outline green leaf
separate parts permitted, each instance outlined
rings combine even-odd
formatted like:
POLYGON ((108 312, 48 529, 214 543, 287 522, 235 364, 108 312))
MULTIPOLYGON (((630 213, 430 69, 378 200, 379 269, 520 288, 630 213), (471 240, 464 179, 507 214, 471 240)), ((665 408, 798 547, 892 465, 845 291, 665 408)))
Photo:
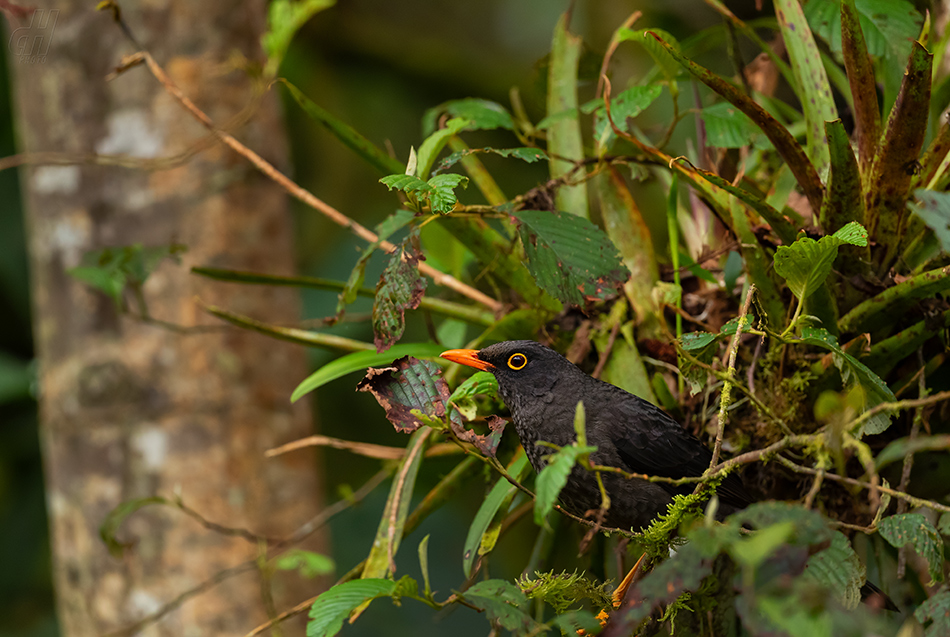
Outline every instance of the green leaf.
POLYGON ((368 369, 365 377, 357 386, 358 391, 371 393, 386 411, 386 417, 398 431, 405 433, 414 432, 425 424, 413 411, 417 411, 429 419, 442 420, 447 412, 447 404, 450 394, 448 386, 441 375, 441 369, 432 361, 420 361, 408 355, 393 361, 388 367, 368 369))
POLYGON ((454 189, 460 185, 464 188, 468 186, 469 178, 458 174, 441 174, 431 178, 427 183, 431 190, 428 195, 431 211, 438 213, 446 213, 450 212, 457 202, 457 198, 455 194, 454 189))
POLYGON ((344 621, 353 610, 380 597, 392 597, 396 599, 403 596, 418 598, 417 584, 411 577, 405 576, 397 581, 386 579, 365 579, 355 580, 336 585, 318 596, 311 607, 309 614, 310 620, 307 625, 306 637, 331 637, 341 630, 344 621))
POLYGON ((795 524, 790 521, 784 521, 766 526, 748 537, 737 540, 729 546, 729 553, 737 563, 752 569, 756 569, 781 546, 788 540, 795 530, 795 524))
POLYGON ((583 632, 589 635, 596 635, 602 630, 602 626, 596 617, 591 612, 584 610, 573 610, 558 615, 550 620, 549 624, 561 630, 562 634, 569 635, 583 632))
POLYGON ((274 560, 274 567, 280 570, 290 570, 297 571, 304 577, 310 579, 322 575, 333 573, 335 569, 334 561, 330 557, 310 551, 295 548, 289 550, 274 560))
POLYGON ((111 247, 84 253, 80 266, 67 270, 71 276, 105 293, 112 298, 118 307, 122 305, 122 294, 127 286, 140 287, 164 259, 171 259, 180 264, 180 254, 187 250, 186 246, 179 244, 173 244, 166 246, 144 247, 140 244, 134 244, 129 246, 111 247))
POLYGON ((950 252, 950 193, 940 192, 918 188, 914 193, 916 201, 910 201, 909 207, 934 233, 944 252, 950 252))
MULTIPOLYGON (((610 103, 611 117, 620 130, 627 130, 627 119, 635 117, 652 104, 662 94, 662 86, 655 84, 643 86, 633 86, 612 97, 610 103)), ((594 138, 599 149, 607 150, 615 137, 615 134, 607 118, 605 106, 600 106, 595 112, 594 138)))
MULTIPOLYGON (((922 19, 912 3, 906 0, 855 0, 861 29, 864 35, 868 53, 875 57, 894 55, 904 60, 908 57, 912 40, 916 39, 920 31, 922 19)), ((804 12, 814 34, 822 38, 836 54, 842 54, 842 38, 840 0, 810 0, 804 3, 804 12)))
POLYGON ((489 372, 480 371, 475 373, 458 386, 452 394, 449 400, 453 402, 464 399, 473 397, 477 395, 497 395, 498 387, 497 380, 494 375, 489 372))
POLYGON ((831 543, 829 547, 811 556, 806 565, 805 576, 821 584, 824 588, 838 597, 844 607, 849 610, 854 610, 861 601, 861 588, 865 580, 865 568, 858 558, 846 536, 838 531, 834 531, 831 543))
MULTIPOLYGON (((483 539, 489 527, 499 511, 506 512, 518 489, 504 478, 500 478, 482 502, 469 528, 463 548, 463 571, 466 578, 471 576, 472 568, 478 556, 488 553, 494 546, 489 547, 483 546, 483 539)), ((523 453, 519 453, 507 468, 508 473, 516 480, 520 480, 528 472, 529 466, 527 456, 523 453)))
POLYGON ((431 597, 432 594, 431 589, 428 564, 428 543, 430 536, 427 534, 420 542, 418 546, 418 551, 420 566, 424 581, 424 592, 426 597, 431 597))
MULTIPOLYGON (((894 394, 882 379, 865 365, 839 347, 834 336, 824 329, 818 328, 804 328, 800 342, 817 346, 830 351, 834 354, 833 359, 841 374, 843 382, 847 385, 852 382, 859 384, 864 393, 864 409, 868 410, 881 403, 897 401, 894 394)), ((882 433, 890 426, 891 416, 886 412, 879 412, 864 422, 860 430, 852 434, 858 437, 882 433)))
POLYGON ((323 126, 345 145, 382 173, 396 173, 403 170, 402 163, 388 155, 352 127, 315 103, 295 86, 285 79, 281 80, 297 103, 310 118, 323 126))
POLYGON ((691 332, 682 335, 680 342, 684 350, 690 351, 703 349, 712 343, 716 341, 718 335, 703 331, 691 332))
POLYGON ((950 591, 945 590, 924 601, 914 612, 915 618, 922 624, 932 623, 925 628, 924 637, 942 637, 950 633, 950 591))
POLYGON ((450 212, 457 200, 454 190, 457 186, 467 187, 468 178, 457 174, 441 174, 431 178, 428 182, 411 175, 397 174, 384 177, 379 180, 391 190, 396 189, 419 198, 420 196, 428 200, 432 212, 445 213, 450 212))
POLYGON ((471 120, 460 118, 454 118, 445 123, 445 127, 429 135, 422 143, 417 154, 417 166, 414 174, 422 179, 428 175, 436 158, 451 137, 468 128, 472 125, 471 120))
POLYGON ((802 237, 789 246, 779 246, 776 251, 774 261, 776 272, 786 279, 789 287, 798 299, 802 301, 818 289, 830 273, 840 244, 867 245, 867 233, 858 222, 851 222, 837 231, 834 235, 826 236, 817 241, 808 237, 802 237))
POLYGON ((879 453, 875 460, 876 466, 878 470, 896 461, 902 461, 908 453, 917 453, 924 451, 946 450, 950 448, 950 435, 945 434, 932 436, 920 436, 916 438, 904 437, 892 441, 879 453))
POLYGON ((838 116, 827 75, 812 33, 804 14, 799 0, 774 0, 776 15, 789 58, 790 66, 798 84, 798 96, 803 110, 806 126, 807 154, 819 175, 823 177, 828 173, 830 159, 829 148, 824 126, 824 122, 836 120, 838 116))
POLYGON ((701 116, 705 125, 708 145, 720 148, 738 148, 751 145, 753 141, 762 132, 750 119, 729 102, 721 102, 702 109, 701 116))
POLYGON ((446 102, 426 111, 423 117, 423 128, 424 134, 429 135, 436 131, 436 126, 439 118, 444 112, 455 118, 465 119, 471 121, 470 130, 488 130, 500 128, 514 131, 514 123, 507 109, 496 102, 477 98, 465 98, 446 102))
POLYGON ((388 349, 402 336, 405 328, 405 310, 417 308, 427 286, 427 279, 419 274, 418 262, 424 258, 415 245, 414 236, 410 235, 399 248, 390 254, 388 263, 381 276, 377 285, 373 311, 374 342, 379 353, 388 349))
POLYGON ((535 523, 539 525, 544 524, 544 520, 551 511, 561 491, 567 483, 567 479, 578 459, 582 456, 596 451, 596 447, 586 445, 582 446, 572 444, 562 448, 552 455, 547 457, 547 464, 538 475, 536 481, 536 496, 534 510, 535 523))
POLYGON ((513 584, 504 580, 491 579, 479 582, 467 589, 462 596, 471 603, 484 609, 490 621, 518 634, 524 634, 534 630, 537 624, 532 617, 523 610, 527 605, 527 601, 521 590, 513 584))
POLYGON ((265 74, 269 77, 275 76, 293 37, 300 28, 315 14, 334 5, 336 0, 273 0, 269 5, 267 18, 268 30, 261 38, 261 45, 268 58, 265 69, 265 74))
POLYGON ((680 53, 681 47, 678 41, 668 32, 660 29, 638 30, 623 28, 617 31, 620 41, 632 41, 640 43, 647 51, 668 81, 674 82, 681 70, 680 65, 668 49, 659 44, 656 38, 649 35, 649 31, 653 33, 664 41, 675 51, 680 53))
POLYGON ((490 153, 509 158, 515 158, 529 163, 533 163, 542 160, 549 160, 549 158, 543 150, 531 147, 525 147, 505 149, 499 149, 488 147, 482 148, 467 148, 454 152, 443 159, 435 170, 435 173, 443 172, 467 156, 479 153, 490 153))
POLYGON ((406 453, 393 477, 393 482, 377 530, 374 541, 361 575, 362 580, 385 576, 391 577, 395 571, 395 557, 404 534, 405 524, 419 469, 432 432, 429 428, 423 427, 412 434, 406 449, 406 453))
POLYGON ((563 302, 582 306, 586 299, 605 299, 627 280, 629 273, 616 248, 604 232, 588 221, 574 215, 557 212, 524 210, 512 214, 520 222, 519 232, 527 259, 528 268, 540 287, 563 302))
POLYGON ((900 548, 907 544, 911 544, 915 551, 927 561, 931 578, 935 582, 943 581, 943 571, 944 549, 942 538, 930 521, 921 514, 911 513, 886 517, 879 523, 879 533, 886 541, 896 548, 900 548))
POLYGON ((436 343, 405 343, 396 345, 381 354, 374 351, 363 351, 350 353, 340 357, 318 369, 300 383, 294 390, 291 397, 291 402, 295 402, 305 395, 326 384, 347 374, 371 367, 388 364, 396 358, 407 356, 419 358, 439 360, 440 354, 445 348, 436 343))
POLYGON ((119 504, 107 516, 100 526, 99 531, 100 537, 106 545, 110 553, 115 557, 121 557, 124 549, 130 547, 130 543, 124 543, 117 539, 116 533, 126 518, 142 508, 155 504, 165 505, 171 504, 167 499, 157 496, 152 496, 130 500, 119 504))

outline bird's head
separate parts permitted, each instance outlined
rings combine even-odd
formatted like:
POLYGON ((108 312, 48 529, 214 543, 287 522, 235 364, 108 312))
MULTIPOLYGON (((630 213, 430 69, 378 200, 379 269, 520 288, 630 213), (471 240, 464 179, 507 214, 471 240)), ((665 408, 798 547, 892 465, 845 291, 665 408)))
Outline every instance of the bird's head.
POLYGON ((454 362, 492 373, 498 381, 500 394, 510 408, 515 409, 519 399, 528 399, 550 392, 559 379, 566 379, 575 375, 585 376, 580 370, 555 351, 534 341, 526 340, 500 342, 480 350, 461 349, 444 351, 440 356, 454 362))

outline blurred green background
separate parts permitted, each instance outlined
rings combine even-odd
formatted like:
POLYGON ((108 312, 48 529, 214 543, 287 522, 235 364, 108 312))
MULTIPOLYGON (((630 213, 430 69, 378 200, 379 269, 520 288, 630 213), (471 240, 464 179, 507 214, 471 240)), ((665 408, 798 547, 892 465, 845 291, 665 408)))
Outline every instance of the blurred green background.
MULTIPOLYGON (((565 0, 482 0, 478 2, 446 3, 429 0, 398 4, 375 0, 350 0, 317 15, 298 35, 281 72, 313 100, 404 161, 422 138, 420 120, 425 110, 452 98, 481 97, 508 104, 510 87, 517 86, 531 118, 543 117, 547 54, 554 25, 568 4, 565 0)), ((8 169, 0 175, 0 390, 0 637, 58 635, 54 613, 36 412, 23 215, 16 172, 8 169)), ((397 200, 377 181, 380 175, 308 119, 291 100, 283 99, 294 178, 307 189, 370 228, 392 212, 397 200)), ((598 66, 613 30, 636 8, 649 12, 642 22, 683 36, 718 21, 713 12, 693 0, 668 0, 662 3, 582 2, 575 7, 571 30, 583 35, 590 54, 582 63, 582 75, 589 79, 586 98, 592 97, 598 66)), ((397 563, 400 572, 419 577, 415 546, 428 533, 444 539, 429 545, 434 588, 445 594, 461 577, 462 542, 487 482, 477 480, 406 539, 397 563)), ((405 436, 395 433, 370 395, 352 392, 360 374, 352 374, 323 387, 314 398, 316 425, 325 435, 397 446, 405 444, 405 436)), ((363 242, 294 201, 300 273, 345 280, 363 242)), ((434 616, 430 608, 408 601, 401 610, 385 603, 374 604, 358 624, 344 628, 347 635, 485 634, 486 627, 468 608, 434 616)), ((364 557, 372 541, 388 488, 387 482, 361 505, 335 518, 331 526, 333 554, 340 575, 364 557)), ((379 463, 332 449, 321 454, 330 502, 348 485, 355 489, 379 468, 379 463)), ((6 50, 0 47, 0 154, 16 153, 6 50)), ((485 161, 509 197, 526 191, 548 178, 541 163, 506 174, 489 156, 485 161)), ((514 529, 493 556, 491 576, 510 578, 519 574, 505 571, 505 555, 520 556, 531 550, 531 535, 514 529)), ((304 293, 304 320, 333 315, 337 295, 326 292, 304 293)), ((456 461, 427 461, 416 492, 424 494, 456 461)), ((615 58, 614 77, 641 75, 640 62, 628 51, 615 58)), ((369 322, 344 322, 331 330, 363 340, 373 339, 369 322)), ((404 341, 426 340, 428 334, 421 320, 410 321, 404 341)), ((337 354, 314 350, 310 359, 315 368, 337 354)), ((370 285, 381 271, 379 254, 366 273, 370 285)), ((351 317, 369 311, 370 302, 364 298, 350 310, 351 317)), ((661 104, 653 106, 652 118, 661 122, 669 115, 661 104)), ((493 144, 492 132, 471 140, 472 146, 493 144)), ((732 9, 741 15, 754 10, 752 0, 732 9)), ((424 240, 437 245, 439 231, 434 225, 424 240)), ((465 200, 474 204, 477 193, 473 189, 465 200)), ((657 231, 665 236, 661 212, 657 231)), ((518 526, 531 527, 527 518, 518 526)))

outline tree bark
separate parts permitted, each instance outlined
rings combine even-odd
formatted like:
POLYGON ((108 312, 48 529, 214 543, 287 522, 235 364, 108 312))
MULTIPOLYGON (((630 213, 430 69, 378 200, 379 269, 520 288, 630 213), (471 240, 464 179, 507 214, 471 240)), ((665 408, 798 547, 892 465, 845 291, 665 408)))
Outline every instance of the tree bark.
MULTIPOLYGON (((293 272, 291 219, 284 193, 227 148, 214 144, 180 166, 144 169, 87 164, 34 166, 22 172, 27 204, 36 338, 40 363, 41 429, 60 624, 66 636, 99 635, 129 627, 226 568, 255 559, 260 549, 254 542, 211 532, 173 508, 150 506, 130 516, 118 533, 130 545, 118 558, 109 554, 99 536, 99 526, 114 506, 137 497, 178 495, 207 520, 273 537, 286 536, 318 511, 318 479, 312 455, 300 452, 267 460, 264 450, 310 433, 310 414, 303 404, 291 407, 288 394, 305 373, 304 352, 294 346, 230 328, 184 333, 148 324, 117 311, 113 301, 67 275, 87 251, 109 246, 186 244, 182 265, 166 262, 147 280, 143 293, 153 317, 182 325, 220 325, 202 312, 195 298, 270 322, 294 323, 300 311, 293 291, 207 282, 189 274, 189 266, 198 264, 286 273, 293 272)), ((113 154, 157 160, 184 152, 207 135, 141 65, 107 82, 106 77, 134 49, 106 11, 96 12, 88 0, 40 0, 29 31, 16 31, 10 41, 23 150, 113 154)), ((264 1, 180 3, 154 1, 122 4, 124 20, 182 90, 221 125, 255 101, 251 79, 227 63, 235 51, 259 61, 264 1)), ((313 595, 316 587, 291 573, 273 583, 275 602, 270 604, 260 573, 252 568, 183 603, 147 628, 150 635, 242 635, 274 613, 313 595)), ((285 164, 285 141, 276 100, 268 94, 236 136, 278 166, 285 164)))

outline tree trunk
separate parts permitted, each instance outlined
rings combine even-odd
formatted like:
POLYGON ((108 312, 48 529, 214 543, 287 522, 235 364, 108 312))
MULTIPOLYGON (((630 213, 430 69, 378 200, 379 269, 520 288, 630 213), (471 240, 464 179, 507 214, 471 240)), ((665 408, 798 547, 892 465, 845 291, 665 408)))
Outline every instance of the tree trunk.
MULTIPOLYGON (((180 494, 183 502, 209 521, 272 537, 286 536, 319 510, 318 481, 312 454, 296 453, 265 460, 264 450, 310 433, 310 416, 303 404, 290 408, 289 393, 306 372, 303 352, 294 346, 228 327, 182 332, 146 323, 119 312, 112 300, 68 276, 85 252, 107 246, 186 244, 182 265, 166 262, 147 280, 143 293, 152 317, 181 325, 220 325, 202 312, 195 298, 270 322, 292 323, 298 319, 298 301, 293 291, 207 282, 188 274, 195 264, 292 273, 292 223, 284 193, 228 148, 214 145, 179 165, 147 164, 144 169, 90 164, 50 165, 24 169, 41 392, 41 425, 60 623, 65 635, 99 635, 129 627, 226 568, 256 559, 259 549, 255 542, 210 531, 174 508, 151 506, 132 515, 117 533, 128 545, 121 556, 110 555, 99 536, 99 525, 116 505, 138 497, 180 494)), ((106 11, 96 12, 88 0, 43 0, 10 39, 23 150, 127 155, 145 160, 176 156, 207 135, 141 65, 107 81, 122 56, 135 50, 106 11)), ((227 63, 235 51, 259 61, 264 1, 180 3, 159 0, 122 4, 124 20, 184 92, 221 125, 255 102, 252 81, 227 63)), ((243 635, 271 615, 313 595, 316 587, 291 573, 273 583, 275 602, 271 603, 260 573, 252 567, 167 611, 146 632, 151 635, 243 635)), ((286 147, 276 100, 269 94, 236 135, 273 163, 284 164, 286 147)))

